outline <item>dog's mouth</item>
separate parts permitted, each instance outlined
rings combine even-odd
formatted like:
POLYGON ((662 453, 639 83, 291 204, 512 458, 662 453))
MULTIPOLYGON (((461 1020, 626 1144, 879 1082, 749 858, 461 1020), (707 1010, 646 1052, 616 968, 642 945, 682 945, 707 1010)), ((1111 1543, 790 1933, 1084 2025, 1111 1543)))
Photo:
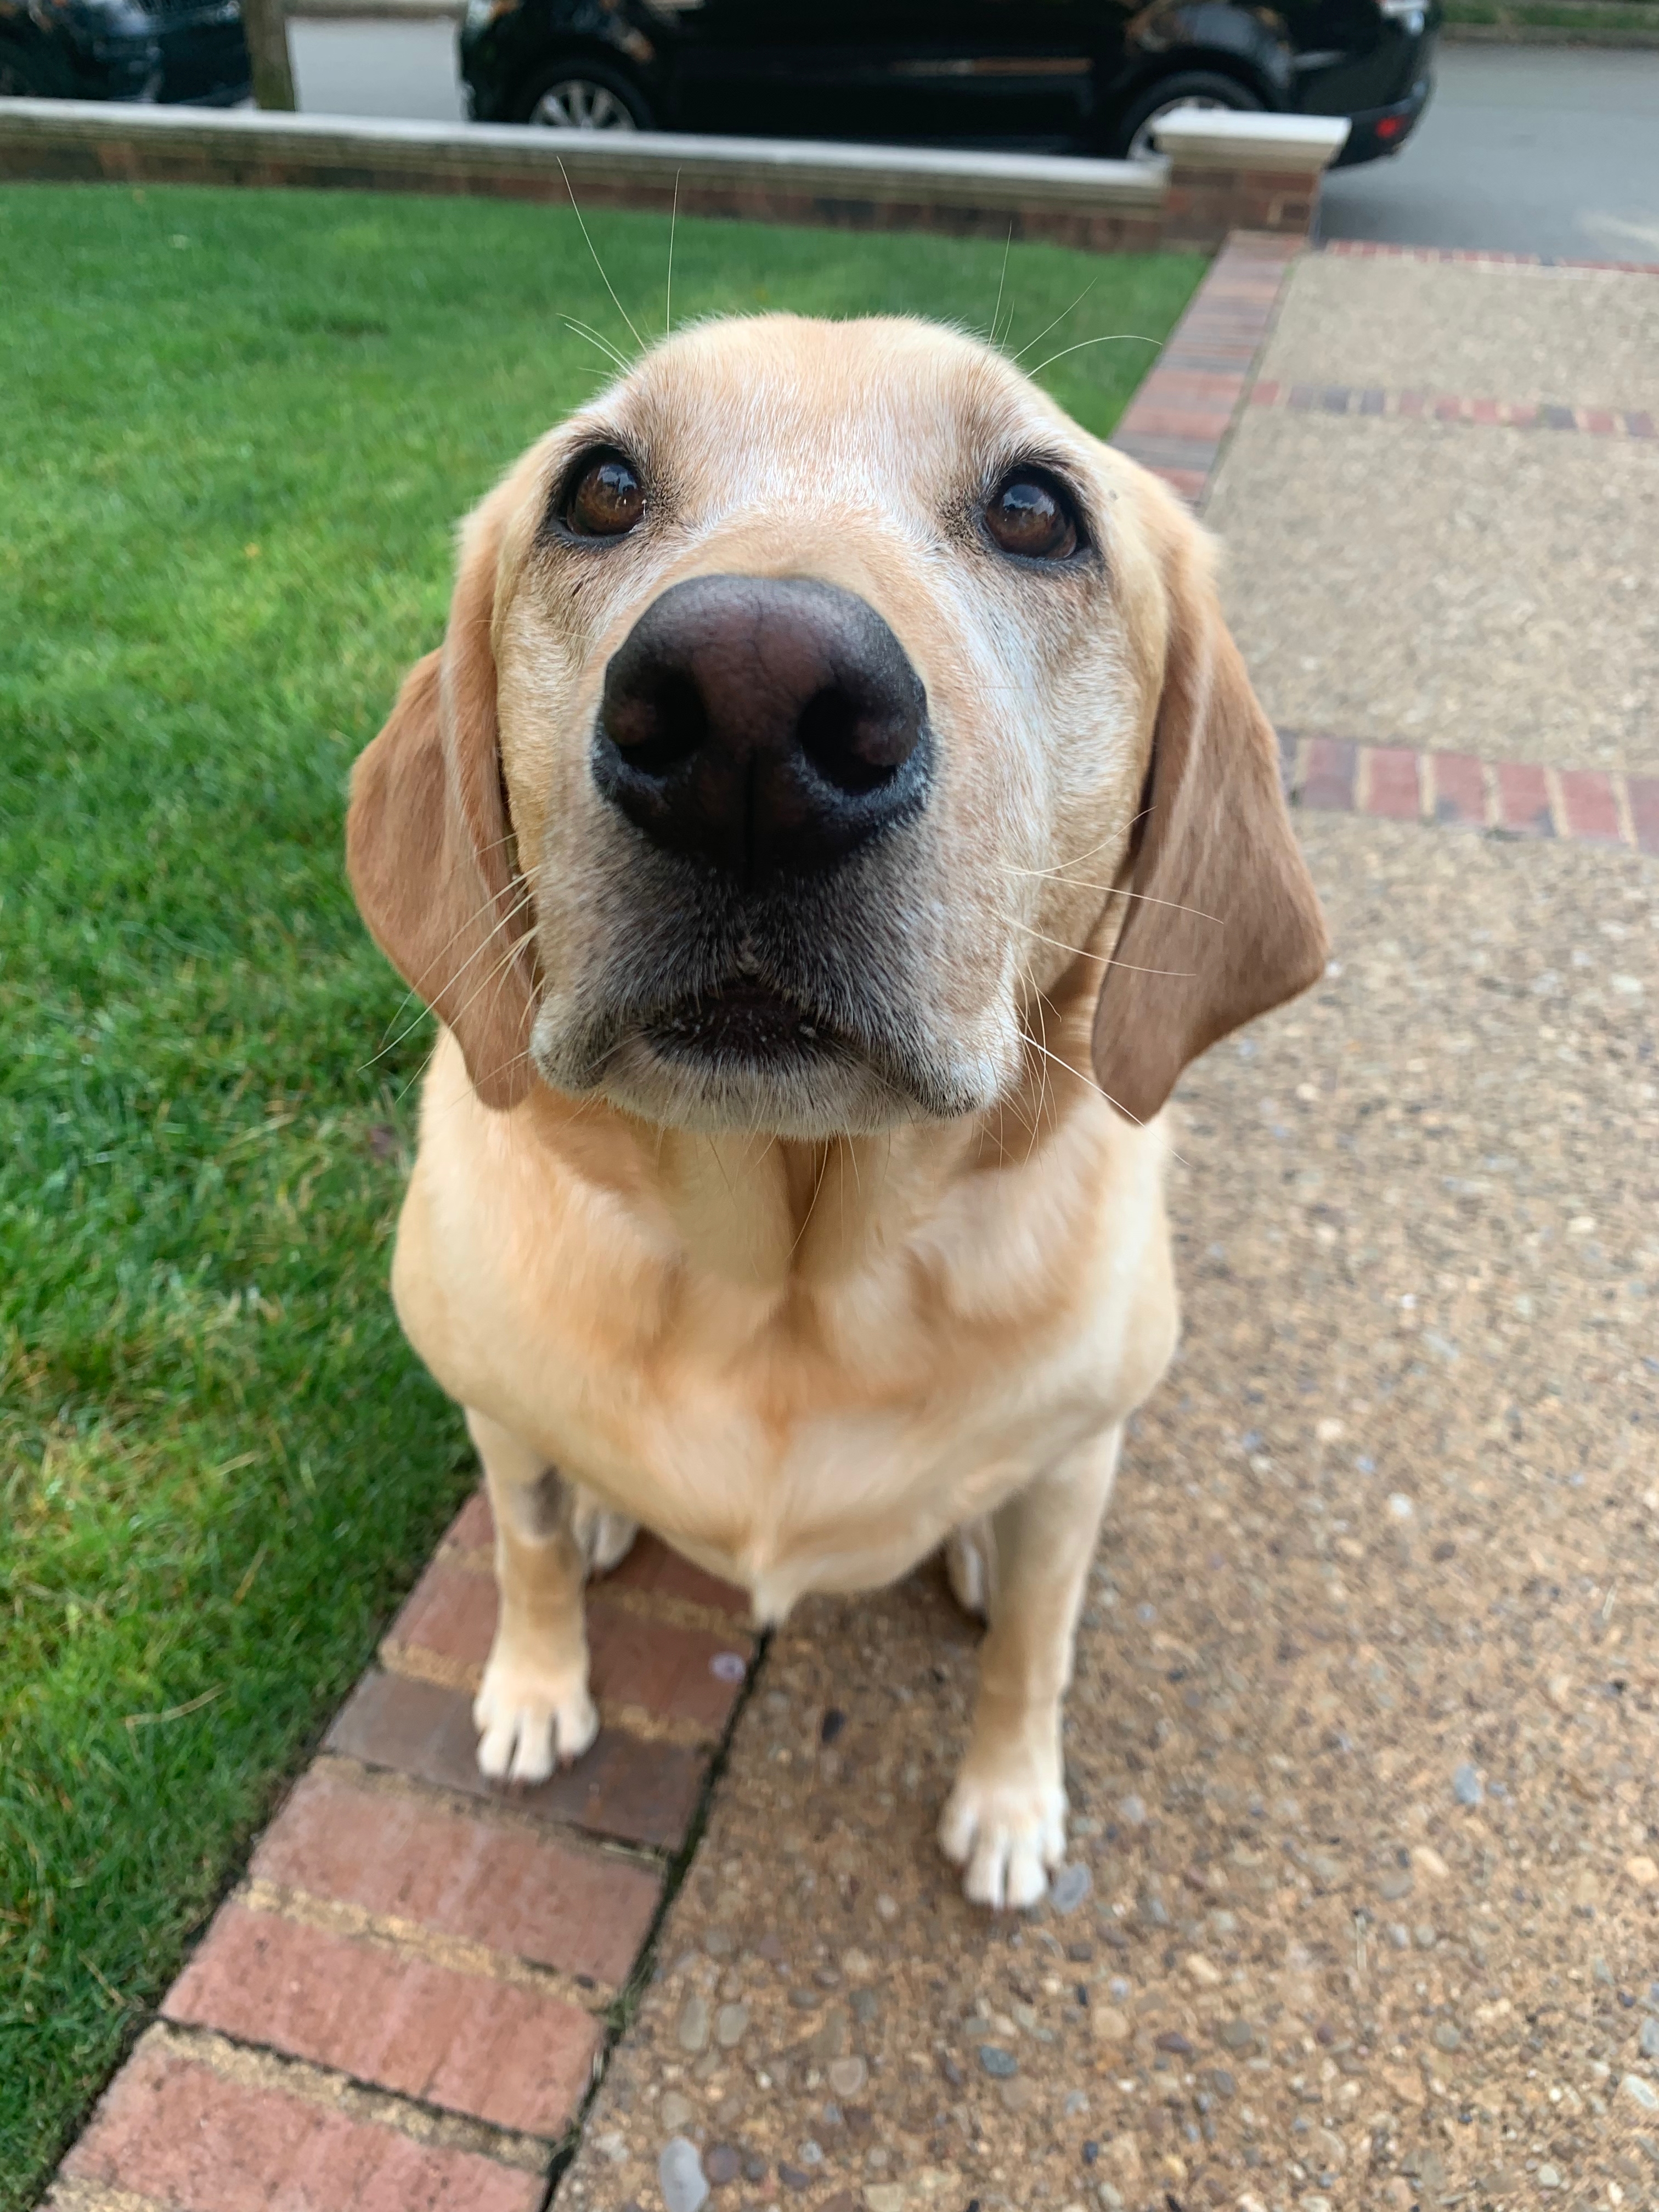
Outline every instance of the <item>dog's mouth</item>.
POLYGON ((933 969, 916 945, 940 911, 879 873, 873 882, 844 876, 750 900, 655 855, 631 860, 603 885, 590 962, 548 961, 549 987, 538 1012, 530 1054, 539 1075, 556 1091, 605 1097, 626 1112, 665 1127, 810 1139, 881 1131, 916 1117, 949 1121, 986 1108, 1004 1079, 976 1040, 965 1044, 928 989, 933 969))
POLYGON ((654 1052, 667 1059, 749 1067, 775 1067, 783 1063, 811 1060, 846 1048, 826 1018, 805 1008, 763 982, 741 979, 675 1003, 647 1018, 640 1034, 654 1052))

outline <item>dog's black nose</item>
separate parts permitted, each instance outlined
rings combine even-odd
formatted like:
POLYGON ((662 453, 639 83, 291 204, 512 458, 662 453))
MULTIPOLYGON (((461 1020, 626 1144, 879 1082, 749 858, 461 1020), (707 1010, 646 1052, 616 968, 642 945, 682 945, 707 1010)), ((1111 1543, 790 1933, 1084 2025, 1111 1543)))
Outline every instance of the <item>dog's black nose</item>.
POLYGON ((595 776, 602 793, 658 845, 706 862, 748 888, 827 869, 922 805, 929 756, 923 687, 896 637, 875 610, 856 594, 817 580, 708 574, 670 587, 641 616, 606 668, 595 751, 595 776))

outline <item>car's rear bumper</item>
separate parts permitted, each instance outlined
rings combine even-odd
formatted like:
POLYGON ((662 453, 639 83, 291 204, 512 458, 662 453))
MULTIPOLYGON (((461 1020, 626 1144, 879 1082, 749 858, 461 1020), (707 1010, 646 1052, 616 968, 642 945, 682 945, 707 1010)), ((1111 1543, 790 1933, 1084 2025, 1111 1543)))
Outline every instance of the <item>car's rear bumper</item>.
POLYGON ((1350 135, 1338 157, 1336 166, 1352 166, 1395 153, 1412 133, 1426 106, 1432 89, 1432 73, 1426 64, 1407 97, 1382 107, 1357 112, 1352 115, 1350 135))

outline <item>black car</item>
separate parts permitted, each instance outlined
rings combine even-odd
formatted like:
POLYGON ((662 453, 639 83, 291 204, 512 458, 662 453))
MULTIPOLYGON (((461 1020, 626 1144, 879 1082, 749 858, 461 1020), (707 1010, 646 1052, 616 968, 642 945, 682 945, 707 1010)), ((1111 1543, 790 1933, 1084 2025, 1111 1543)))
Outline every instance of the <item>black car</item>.
POLYGON ((210 105, 234 105, 251 92, 251 69, 238 0, 0 0, 0 95, 161 101, 210 105))
POLYGON ((460 37, 461 69, 475 118, 581 129, 653 129, 899 142, 1022 144, 1030 149, 1133 157, 1148 155, 1158 118, 1180 104, 1351 117, 1353 128, 1340 159, 1353 163, 1396 150, 1426 105, 1441 0, 1281 0, 1276 8, 1236 0, 1158 0, 1136 9, 1119 0, 469 0, 460 37))

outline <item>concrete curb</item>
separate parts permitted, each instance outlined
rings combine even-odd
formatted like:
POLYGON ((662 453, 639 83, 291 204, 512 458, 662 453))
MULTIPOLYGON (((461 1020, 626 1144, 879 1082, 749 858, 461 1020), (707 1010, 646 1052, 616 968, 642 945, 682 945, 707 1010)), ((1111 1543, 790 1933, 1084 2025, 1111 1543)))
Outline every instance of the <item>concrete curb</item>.
POLYGON ((0 176, 288 185, 465 194, 630 207, 684 212, 860 228, 908 228, 999 236, 1041 237, 1096 250, 1154 247, 1159 241, 1165 172, 1138 164, 650 133, 556 133, 520 126, 136 106, 64 101, 0 100, 0 176))

